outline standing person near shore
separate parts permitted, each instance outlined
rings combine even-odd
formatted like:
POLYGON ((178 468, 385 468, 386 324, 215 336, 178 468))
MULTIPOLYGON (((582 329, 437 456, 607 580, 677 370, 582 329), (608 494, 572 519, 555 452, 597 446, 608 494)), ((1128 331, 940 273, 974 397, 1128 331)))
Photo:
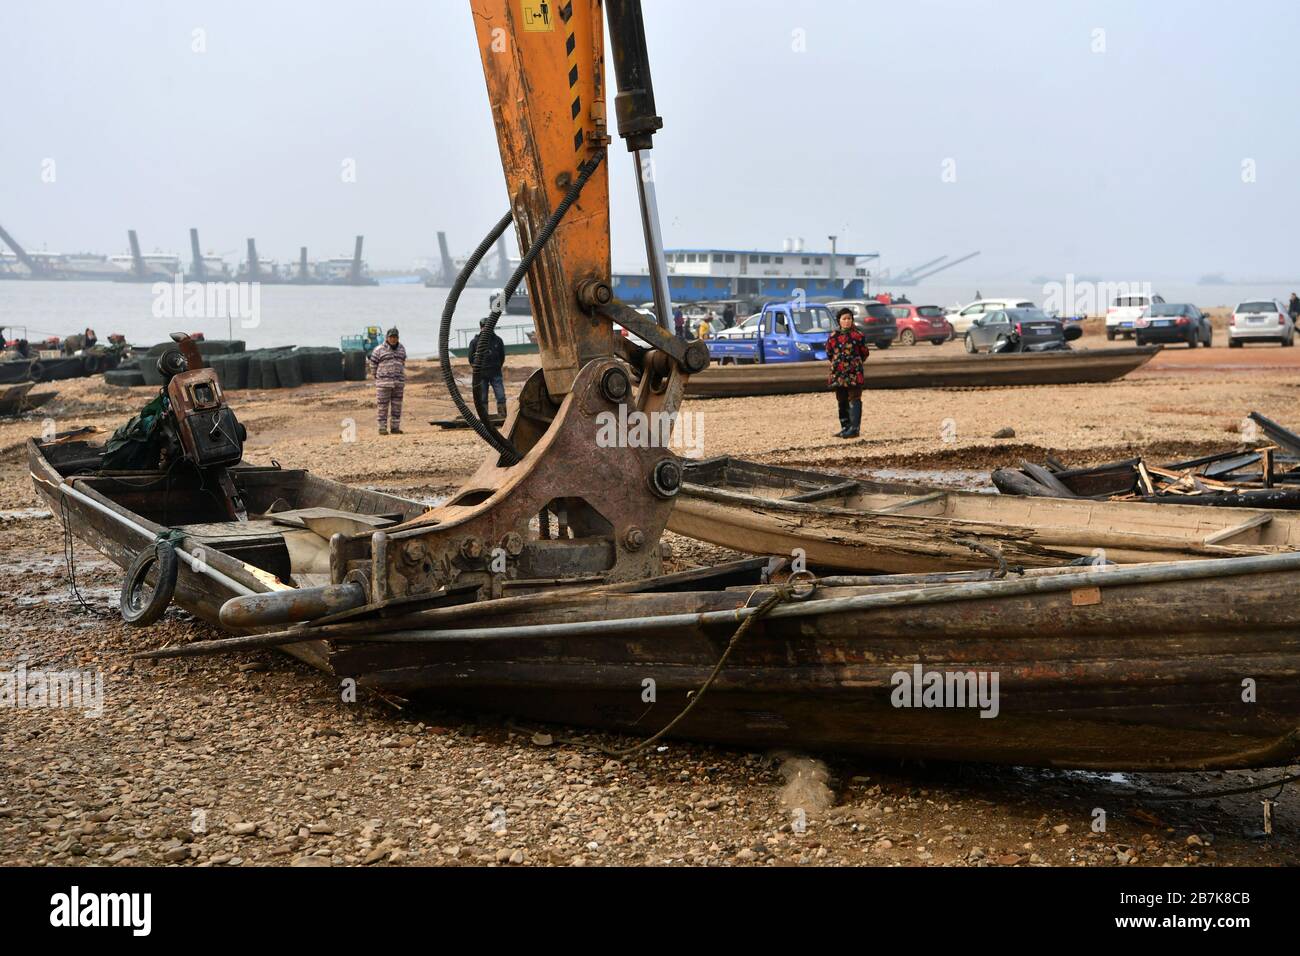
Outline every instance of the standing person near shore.
POLYGON ((481 404, 486 410, 488 386, 491 386, 495 398, 497 416, 504 418, 507 412, 507 405, 503 377, 503 369, 505 358, 505 346, 503 340, 493 331, 484 344, 484 353, 479 355, 479 343, 484 337, 485 329, 488 319, 483 317, 480 321, 480 333, 471 340, 469 348, 469 356, 473 370, 472 377, 472 386, 476 404, 481 404))
POLYGON ((696 335, 698 339, 703 340, 711 339, 713 334, 709 316, 702 318, 697 328, 696 335))
POLYGON ((836 392, 841 430, 833 437, 854 438, 859 437, 862 411, 862 391, 865 384, 864 362, 869 357, 869 349, 864 334, 855 327, 853 311, 843 307, 837 314, 838 329, 827 338, 826 351, 830 369, 827 385, 836 392))
POLYGON ((673 311, 674 328, 677 339, 686 340, 685 319, 682 307, 676 306, 673 311))
POLYGON ((1300 296, 1293 292, 1290 297, 1288 305, 1288 311, 1290 315, 1295 323, 1300 323, 1300 296))
POLYGON ((368 365, 373 370, 376 386, 378 433, 382 435, 403 433, 400 426, 404 393, 406 350, 400 343, 399 331, 395 327, 389 329, 384 342, 373 350, 368 359, 368 365))

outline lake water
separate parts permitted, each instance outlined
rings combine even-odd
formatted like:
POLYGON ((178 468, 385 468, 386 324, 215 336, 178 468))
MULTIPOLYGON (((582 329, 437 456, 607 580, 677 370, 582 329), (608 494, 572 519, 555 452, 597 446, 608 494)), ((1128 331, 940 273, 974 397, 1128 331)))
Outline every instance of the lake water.
MULTIPOLYGON (((102 342, 111 333, 123 333, 131 344, 150 345, 166 340, 170 331, 203 332, 207 338, 242 338, 250 349, 280 345, 339 345, 341 336, 361 334, 367 326, 398 327, 410 356, 431 356, 437 353, 438 327, 449 290, 404 284, 362 287, 265 285, 259 287, 256 325, 236 318, 228 322, 224 312, 209 318, 169 318, 155 315, 158 297, 150 283, 27 281, 0 281, 0 325, 9 330, 26 328, 30 340, 52 335, 65 336, 93 326, 102 342)), ((491 289, 470 287, 461 294, 450 343, 457 346, 456 330, 476 331, 480 319, 487 314, 491 289)), ((502 316, 497 328, 532 323, 526 316, 502 316)), ((513 341, 511 334, 502 333, 507 342, 513 341)))

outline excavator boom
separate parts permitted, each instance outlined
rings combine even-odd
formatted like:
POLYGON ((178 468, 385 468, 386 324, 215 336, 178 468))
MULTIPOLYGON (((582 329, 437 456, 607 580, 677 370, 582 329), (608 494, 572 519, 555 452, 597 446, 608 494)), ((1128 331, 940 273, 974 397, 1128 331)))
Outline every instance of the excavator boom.
MULTIPOLYGON (((521 250, 528 250, 572 183, 582 163, 598 157, 609 145, 606 116, 604 23, 601 0, 472 0, 474 20, 511 208, 521 250)), ((582 280, 610 281, 610 253, 608 165, 602 164, 593 174, 528 272, 528 285, 545 384, 552 396, 566 395, 583 363, 612 352, 610 320, 586 314, 573 293, 582 280)))

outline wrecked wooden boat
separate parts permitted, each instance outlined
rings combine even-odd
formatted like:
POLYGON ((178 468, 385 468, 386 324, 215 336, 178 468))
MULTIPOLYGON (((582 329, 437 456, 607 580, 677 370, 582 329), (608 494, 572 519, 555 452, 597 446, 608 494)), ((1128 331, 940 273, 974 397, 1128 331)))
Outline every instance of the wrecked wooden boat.
MULTIPOLYGON (((1243 508, 1300 510, 1300 462, 1284 443, 1253 448, 1240 447, 1184 461, 1155 465, 1139 457, 1072 469, 1051 457, 1044 465, 1022 460, 1019 468, 1005 467, 994 470, 990 480, 1002 495, 1061 498, 1092 498, 1103 500, 1220 508, 1243 508)), ((1287 436, 1292 434, 1260 415, 1257 420, 1287 436)))
POLYGON ((895 574, 989 567, 990 555, 1022 567, 1050 567, 1083 559, 1125 564, 1276 553, 1300 549, 1300 515, 1272 512, 1147 506, 1135 503, 1008 496, 875 481, 767 465, 724 457, 687 464, 682 488, 667 527, 677 533, 745 553, 788 557, 800 550, 811 565, 895 574))
POLYGON ((34 394, 29 394, 36 383, 29 382, 20 384, 7 386, 0 386, 0 417, 12 417, 34 409, 48 402, 56 396, 57 392, 45 392, 34 394))
MULTIPOLYGON (((992 354, 954 354, 879 358, 865 363, 866 389, 954 388, 1094 383, 1114 381, 1147 363, 1160 350, 1159 346, 1152 347, 992 354)), ((805 361, 777 364, 712 366, 690 378, 685 391, 688 397, 741 397, 826 391, 827 367, 826 362, 805 361)))
MULTIPOLYGON (((1293 595, 1300 584, 1300 553, 1123 567, 1047 569, 996 579, 990 570, 923 576, 829 578, 809 585, 810 596, 781 602, 746 633, 704 697, 672 733, 677 737, 744 747, 790 747, 911 759, 945 759, 1062 767, 1161 770, 1285 765, 1300 755, 1300 617, 1293 595), (1243 702, 1242 680, 1257 684, 1259 704, 1243 702)), ((179 563, 173 602, 242 640, 278 647, 338 678, 351 677, 363 688, 439 705, 649 735, 667 725, 704 683, 741 622, 771 593, 761 559, 630 583, 555 586, 547 581, 511 581, 498 598, 476 601, 476 589, 452 590, 420 600, 336 611, 318 586, 331 580, 324 541, 351 528, 383 529, 424 511, 422 504, 331 482, 299 469, 235 466, 229 472, 250 516, 236 521, 193 471, 115 473, 101 470, 102 447, 82 442, 26 446, 34 485, 61 523, 124 569, 160 539, 174 541, 179 563), (222 625, 222 608, 230 599, 289 592, 314 619, 299 624, 245 628, 222 625)))

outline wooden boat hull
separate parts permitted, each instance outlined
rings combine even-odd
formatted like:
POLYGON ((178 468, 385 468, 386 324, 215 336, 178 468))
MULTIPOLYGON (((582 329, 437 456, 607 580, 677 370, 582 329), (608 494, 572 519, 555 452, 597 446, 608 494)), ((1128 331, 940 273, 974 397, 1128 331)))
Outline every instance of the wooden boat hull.
POLYGON ((1012 565, 1047 567, 1100 556, 1116 564, 1242 556, 1300 549, 1300 516, 1234 509, 1226 511, 1170 505, 1154 508, 1140 503, 1009 496, 860 480, 723 458, 686 466, 685 481, 667 525, 673 532, 745 553, 789 557, 800 551, 811 565, 860 571, 906 573, 985 568, 993 563, 988 553, 971 544, 995 549, 1012 565), (1259 522, 1216 545, 1205 540, 1253 521, 1259 522), (802 492, 819 500, 798 502, 802 492))
MULTIPOLYGON (((915 587, 905 583, 819 588, 810 601, 785 603, 751 627, 704 698, 679 727, 675 736, 733 746, 1077 768, 1166 770, 1286 765, 1300 754, 1300 618, 1294 597, 1300 582, 1300 554, 1157 566, 1030 575, 1013 579, 915 587), (900 679, 920 666, 927 673, 997 676, 996 716, 978 706, 900 706, 900 679), (1254 680, 1259 704, 1242 701, 1243 679, 1254 680)), ((438 704, 648 735, 669 723, 704 680, 735 631, 737 611, 762 599, 754 564, 627 585, 421 611, 417 616, 335 625, 284 649, 337 677, 355 677, 360 685, 438 704)), ((164 524, 195 526, 194 515, 171 513, 165 523, 146 516, 160 507, 157 491, 127 490, 106 478, 73 478, 77 496, 59 490, 66 479, 33 441, 28 456, 37 491, 78 536, 124 567, 164 524), (145 530, 132 535, 114 516, 121 512, 145 530)), ((298 505, 315 500, 354 505, 360 513, 385 514, 402 500, 348 488, 297 471, 241 468, 237 480, 255 508, 274 493, 298 505)), ((209 542, 208 563, 254 591, 272 587, 248 562, 275 564, 267 549, 209 542)), ((183 567, 174 600, 209 622, 232 592, 183 567)), ((173 508, 193 508, 182 491, 173 508)))
POLYGON ((16 385, 0 387, 0 416, 14 416, 26 411, 39 407, 55 397, 57 393, 51 392, 45 392, 34 395, 29 394, 35 383, 24 383, 16 385))
MULTIPOLYGON (((1002 354, 969 354, 879 359, 866 362, 866 389, 889 389, 1011 386, 1092 383, 1113 381, 1144 365, 1161 349, 1154 347, 1002 354)), ((686 391, 687 397, 740 397, 827 391, 827 367, 825 362, 809 362, 740 366, 714 366, 690 377, 686 391)))

